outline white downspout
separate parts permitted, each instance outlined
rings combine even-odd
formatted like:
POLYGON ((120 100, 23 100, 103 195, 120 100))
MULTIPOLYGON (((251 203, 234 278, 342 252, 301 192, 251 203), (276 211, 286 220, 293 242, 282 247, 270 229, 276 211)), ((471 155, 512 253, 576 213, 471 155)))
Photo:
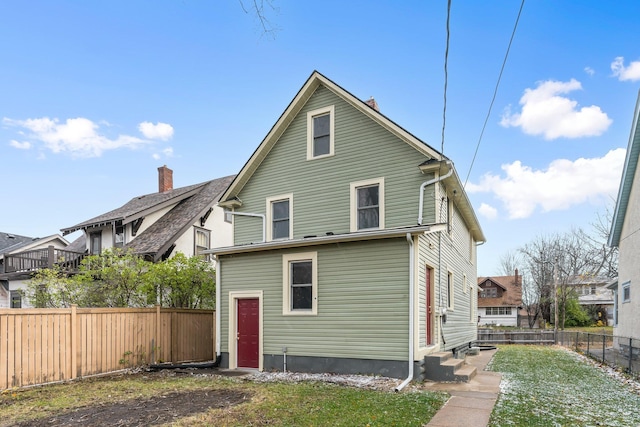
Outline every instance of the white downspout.
POLYGON ((453 174, 453 167, 450 160, 445 161, 445 163, 449 168, 449 171, 445 175, 439 176, 430 180, 423 182, 420 187, 419 206, 418 225, 422 225, 423 217, 424 190, 428 186, 434 184, 447 178, 453 174))
POLYGON ((221 263, 218 257, 215 255, 215 266, 216 288, 216 302, 215 333, 216 339, 215 344, 216 358, 216 362, 220 363, 221 351, 221 342, 220 338, 221 334, 221 326, 220 321, 221 317, 220 308, 221 289, 220 291, 221 275, 220 271, 221 267, 221 263))
POLYGON ((408 372, 408 376, 400 385, 395 388, 395 391, 398 392, 404 388, 407 384, 413 380, 414 370, 414 301, 414 246, 413 239, 410 233, 406 233, 406 238, 409 245, 409 331, 408 372))

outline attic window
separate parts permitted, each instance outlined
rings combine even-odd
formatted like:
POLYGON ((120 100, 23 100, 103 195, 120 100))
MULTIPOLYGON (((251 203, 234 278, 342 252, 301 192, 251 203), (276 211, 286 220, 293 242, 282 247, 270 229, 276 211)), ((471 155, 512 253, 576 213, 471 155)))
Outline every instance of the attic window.
POLYGON ((310 160, 334 155, 334 123, 335 119, 334 110, 334 105, 311 111, 307 113, 307 160, 310 160))

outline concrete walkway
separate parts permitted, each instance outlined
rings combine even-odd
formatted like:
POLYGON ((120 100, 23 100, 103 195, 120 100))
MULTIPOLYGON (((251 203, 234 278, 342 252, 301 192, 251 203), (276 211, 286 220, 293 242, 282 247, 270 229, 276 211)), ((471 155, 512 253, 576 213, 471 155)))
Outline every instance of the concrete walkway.
POLYGON ((466 363, 473 365, 477 368, 477 375, 467 383, 450 383, 424 382, 424 388, 433 391, 441 391, 449 393, 451 397, 426 426, 433 427, 486 427, 500 390, 501 374, 484 370, 487 365, 497 350, 482 351, 476 356, 467 356, 466 363))

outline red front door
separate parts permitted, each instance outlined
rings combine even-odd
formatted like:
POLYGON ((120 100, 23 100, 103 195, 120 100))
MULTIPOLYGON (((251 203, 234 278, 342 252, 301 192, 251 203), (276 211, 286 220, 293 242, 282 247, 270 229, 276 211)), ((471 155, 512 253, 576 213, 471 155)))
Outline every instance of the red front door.
POLYGON ((429 345, 433 344, 432 339, 432 319, 433 313, 432 306, 432 282, 433 269, 428 267, 426 269, 426 287, 425 291, 426 301, 425 313, 426 321, 426 344, 429 345))
POLYGON ((259 368, 259 301, 256 297, 251 299, 237 299, 237 366, 247 368, 259 368))

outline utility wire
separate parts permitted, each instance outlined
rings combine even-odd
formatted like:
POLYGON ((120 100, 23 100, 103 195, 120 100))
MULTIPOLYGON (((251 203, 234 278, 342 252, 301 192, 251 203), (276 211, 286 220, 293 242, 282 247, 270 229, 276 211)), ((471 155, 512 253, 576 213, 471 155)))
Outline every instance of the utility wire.
POLYGON ((472 161, 463 187, 466 187, 468 180, 476 158, 483 135, 490 116, 500 83, 501 79, 511 47, 516 31, 521 14, 526 0, 522 0, 521 4, 515 23, 509 42, 508 46, 494 91, 492 99, 478 140, 472 161))
POLYGON ((451 0, 448 0, 447 12, 446 25, 446 42, 444 62, 444 91, 443 96, 444 100, 443 105, 443 119, 441 141, 441 160, 444 155, 444 144, 445 134, 446 118, 447 96, 448 74, 448 54, 449 50, 450 28, 449 21, 450 23, 451 0))

